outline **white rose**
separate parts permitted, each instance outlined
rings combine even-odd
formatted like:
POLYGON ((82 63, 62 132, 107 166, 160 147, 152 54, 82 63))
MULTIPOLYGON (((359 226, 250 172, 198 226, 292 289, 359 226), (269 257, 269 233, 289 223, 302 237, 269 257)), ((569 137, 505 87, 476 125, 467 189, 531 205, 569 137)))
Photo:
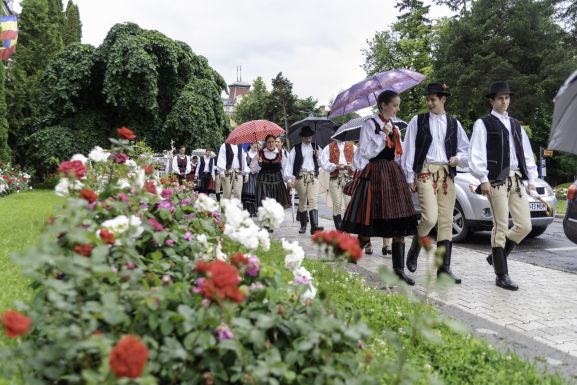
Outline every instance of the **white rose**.
POLYGON ((288 270, 292 272, 296 270, 301 266, 304 259, 304 255, 305 255, 304 251, 300 246, 297 241, 293 242, 288 242, 283 237, 282 242, 282 246, 285 251, 287 251, 287 255, 285 257, 285 266, 288 270))
POLYGON ((118 188, 123 189, 130 188, 131 186, 131 185, 127 179, 119 179, 117 182, 117 184, 118 188))
POLYGON ((297 269, 293 271, 294 276, 297 281, 300 277, 300 281, 305 282, 308 284, 312 281, 312 276, 310 272, 303 266, 302 266, 297 269))
POLYGON ((79 160, 80 161, 85 165, 88 159, 82 154, 76 154, 72 156, 71 161, 79 160))
POLYGON ((314 299, 316 295, 317 291, 316 287, 311 283, 310 282, 309 287, 301 296, 301 301, 303 302, 314 299))
POLYGON ((223 206, 226 223, 230 225, 234 228, 238 228, 248 219, 251 223, 250 217, 248 212, 242 209, 241 201, 235 198, 228 200, 224 200, 223 206))
POLYGON ((268 251, 270 248, 270 237, 268 231, 264 229, 261 229, 258 233, 259 241, 260 239, 260 244, 261 248, 265 251, 268 251))
POLYGON ((219 205, 217 201, 211 198, 207 195, 203 193, 202 193, 200 194, 199 194, 195 202, 194 206, 197 210, 202 211, 215 212, 219 210, 219 205))
POLYGON ((269 198, 265 198, 262 202, 262 206, 258 210, 258 217, 262 224, 272 229, 278 229, 285 218, 284 213, 284 209, 275 199, 269 198))
POLYGON ((63 197, 65 197, 69 196, 71 190, 75 190, 77 191, 81 189, 82 189, 83 185, 81 182, 76 180, 71 184, 68 178, 61 178, 58 183, 55 187, 55 191, 56 195, 63 197))
POLYGON ((102 162, 107 160, 110 155, 108 152, 104 151, 101 147, 97 146, 90 151, 88 158, 93 161, 96 162, 102 162))

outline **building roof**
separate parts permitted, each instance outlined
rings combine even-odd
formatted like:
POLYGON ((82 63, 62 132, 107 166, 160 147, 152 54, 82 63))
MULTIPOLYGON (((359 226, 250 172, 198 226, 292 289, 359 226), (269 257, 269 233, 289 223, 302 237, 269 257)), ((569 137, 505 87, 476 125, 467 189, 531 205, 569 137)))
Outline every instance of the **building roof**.
POLYGON ((250 84, 242 81, 237 81, 229 85, 229 87, 234 87, 232 86, 241 87, 246 87, 250 88, 251 86, 250 84))

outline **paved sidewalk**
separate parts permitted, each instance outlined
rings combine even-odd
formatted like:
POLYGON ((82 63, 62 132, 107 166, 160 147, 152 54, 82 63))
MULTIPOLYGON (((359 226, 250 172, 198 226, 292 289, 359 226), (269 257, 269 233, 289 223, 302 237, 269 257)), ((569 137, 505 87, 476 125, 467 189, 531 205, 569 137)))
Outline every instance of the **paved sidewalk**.
MULTIPOLYGON (((453 249, 452 270, 463 279, 463 284, 436 288, 430 297, 440 305, 442 312, 449 306, 468 316, 460 318, 472 320, 481 319, 512 332, 511 335, 522 336, 559 352, 569 355, 569 362, 577 358, 577 278, 575 274, 549 269, 509 259, 509 271, 512 278, 521 288, 516 292, 504 290, 496 286, 493 268, 485 260, 486 254, 454 245, 453 249)), ((310 240, 309 230, 305 235, 298 234, 299 223, 293 222, 288 212, 281 229, 274 231, 273 236, 278 239, 298 240, 309 258, 317 258, 317 248, 310 240)), ((372 238, 374 256, 364 255, 357 266, 369 272, 376 273, 382 265, 392 266, 390 255, 385 257, 380 254, 382 244, 380 239, 372 238)), ((417 272, 413 275, 417 283, 413 289, 418 293, 423 293, 423 285, 428 262, 423 249, 420 255, 417 272)), ((319 218, 320 225, 328 229, 335 228, 331 219, 319 218)), ((552 366, 560 365, 557 360, 545 358, 552 366)), ((407 251, 412 238, 407 238, 407 251)), ((573 376, 577 369, 569 368, 573 376)), ((475 331, 482 333, 481 328, 475 331)))

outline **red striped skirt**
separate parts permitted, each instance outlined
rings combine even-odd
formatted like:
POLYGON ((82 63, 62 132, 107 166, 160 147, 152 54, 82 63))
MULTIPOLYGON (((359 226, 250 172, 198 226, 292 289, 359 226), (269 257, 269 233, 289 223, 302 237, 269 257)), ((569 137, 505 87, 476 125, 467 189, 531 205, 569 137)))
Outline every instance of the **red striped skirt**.
POLYGON ((374 237, 401 237, 416 234, 417 219, 410 193, 404 174, 398 164, 392 160, 379 159, 368 163, 364 170, 360 173, 359 180, 352 195, 341 225, 341 230, 363 236, 374 237))

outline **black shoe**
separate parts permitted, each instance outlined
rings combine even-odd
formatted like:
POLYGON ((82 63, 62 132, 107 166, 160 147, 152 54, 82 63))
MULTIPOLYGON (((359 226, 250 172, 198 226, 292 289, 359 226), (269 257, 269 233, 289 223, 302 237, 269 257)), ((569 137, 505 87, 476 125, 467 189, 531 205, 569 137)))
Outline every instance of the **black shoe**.
POLYGON ((510 278, 508 274, 500 274, 502 275, 497 275, 496 280, 496 286, 503 288, 507 290, 515 291, 518 290, 518 285, 513 282, 510 278))
POLYGON ((415 272, 417 268, 417 262, 419 254, 421 250, 421 245, 418 234, 413 236, 413 238, 407 256, 406 264, 407 268, 410 272, 415 272))
POLYGON ((298 214, 301 226, 299 230, 300 235, 301 234, 303 234, 306 232, 307 222, 308 222, 307 213, 305 212, 298 212, 298 214))
POLYGON ((365 254, 370 255, 374 254, 373 253, 372 244, 371 245, 370 240, 368 240, 366 246, 365 245, 364 250, 365 254))
POLYGON ((445 274, 449 276, 453 280, 455 284, 461 284, 462 281, 460 277, 455 276, 450 267, 451 258, 452 252, 452 242, 447 240, 437 242, 437 248, 444 247, 445 249, 441 266, 437 269, 437 278, 439 278, 441 274, 445 274))
POLYGON ((507 260, 504 252, 504 248, 498 247, 492 248, 493 266, 495 271, 496 277, 496 286, 509 290, 518 290, 518 285, 513 282, 508 275, 508 271, 507 260))
POLYGON ((334 224, 335 224, 335 228, 336 230, 340 230, 340 228, 342 220, 340 213, 339 215, 333 216, 334 224))
POLYGON ((405 244, 401 242, 393 242, 392 247, 392 256, 393 270, 397 277, 406 283, 411 286, 415 285, 415 280, 405 274, 404 269, 404 264, 405 244))
POLYGON ((319 227, 318 224, 318 209, 314 209, 309 211, 310 223, 311 223, 310 234, 312 235, 318 231, 323 231, 325 227, 319 227))
POLYGON ((392 254, 391 249, 390 250, 389 246, 385 246, 383 247, 382 248, 382 255, 386 256, 387 255, 392 254))
MULTIPOLYGON (((506 238, 506 244, 505 242, 504 253, 506 259, 512 251, 517 245, 515 242, 510 240, 511 239, 506 238)), ((493 265, 493 259, 492 254, 489 254, 486 259, 489 265, 493 265)))

